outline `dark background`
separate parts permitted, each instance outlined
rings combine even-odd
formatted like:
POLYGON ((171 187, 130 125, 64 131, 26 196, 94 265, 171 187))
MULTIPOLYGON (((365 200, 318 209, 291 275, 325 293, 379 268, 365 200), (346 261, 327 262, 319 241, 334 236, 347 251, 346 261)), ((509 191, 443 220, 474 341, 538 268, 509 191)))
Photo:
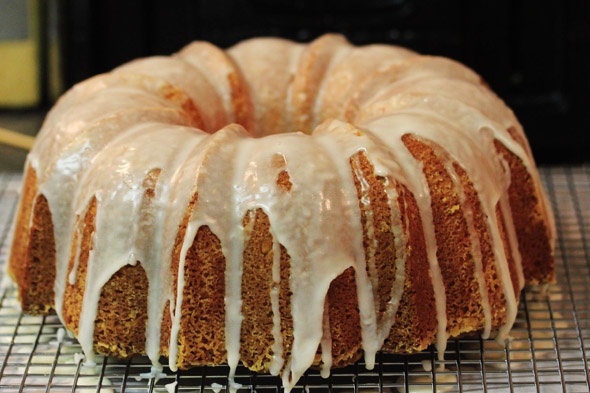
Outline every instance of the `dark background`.
POLYGON ((307 42, 326 32, 340 32, 355 44, 388 43, 402 45, 424 53, 448 56, 464 63, 476 70, 516 113, 526 130, 538 162, 544 164, 589 162, 590 155, 590 1, 476 0, 365 0, 304 0, 300 1, 270 0, 169 0, 165 1, 67 0, 60 3, 60 29, 62 33, 63 80, 66 87, 97 73, 103 72, 133 58, 155 54, 171 54, 192 40, 207 40, 225 48, 243 39, 267 35, 286 37, 301 42, 307 42))

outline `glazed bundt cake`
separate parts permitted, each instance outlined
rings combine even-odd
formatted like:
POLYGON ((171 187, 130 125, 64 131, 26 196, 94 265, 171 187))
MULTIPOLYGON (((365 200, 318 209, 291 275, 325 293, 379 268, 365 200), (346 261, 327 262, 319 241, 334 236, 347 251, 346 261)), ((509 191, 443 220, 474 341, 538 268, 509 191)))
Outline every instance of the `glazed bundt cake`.
POLYGON ((76 85, 61 98, 48 115, 28 159, 8 271, 18 285, 23 311, 34 315, 56 311, 66 327, 76 335, 90 363, 95 353, 124 357, 146 353, 157 367, 161 355, 168 357, 171 369, 229 363, 231 378, 239 361, 251 369, 280 375, 289 389, 310 366, 320 367, 326 375, 330 368, 351 364, 363 356, 370 369, 377 351, 410 353, 434 344, 442 355, 448 338, 477 333, 505 341, 516 316, 519 294, 525 285, 554 281, 553 250, 554 224, 527 141, 517 118, 475 72, 454 61, 387 45, 352 46, 339 35, 325 35, 307 45, 274 38, 251 39, 224 51, 206 42, 194 42, 172 56, 142 58, 76 85))

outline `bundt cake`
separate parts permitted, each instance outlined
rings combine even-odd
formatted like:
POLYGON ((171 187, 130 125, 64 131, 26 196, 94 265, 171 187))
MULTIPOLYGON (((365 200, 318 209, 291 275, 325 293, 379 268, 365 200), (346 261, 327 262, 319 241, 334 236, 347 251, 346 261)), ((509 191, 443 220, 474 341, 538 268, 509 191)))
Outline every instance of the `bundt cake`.
POLYGON ((516 317, 519 294, 525 285, 554 281, 553 245, 554 223, 527 140, 514 114, 471 69, 447 58, 419 55, 407 49, 385 45, 354 46, 338 35, 325 35, 307 45, 276 38, 246 40, 225 51, 205 42, 193 42, 174 55, 139 59, 76 85, 59 100, 48 115, 28 157, 8 270, 17 285, 23 311, 34 315, 54 311, 78 339, 90 363, 95 353, 123 357, 146 353, 157 367, 161 356, 168 356, 171 369, 228 363, 231 381, 239 361, 252 370, 280 375, 288 390, 309 367, 319 367, 326 376, 331 368, 351 364, 363 355, 368 368, 373 366, 376 352, 412 353, 434 344, 441 355, 449 338, 473 334, 505 340, 516 317))

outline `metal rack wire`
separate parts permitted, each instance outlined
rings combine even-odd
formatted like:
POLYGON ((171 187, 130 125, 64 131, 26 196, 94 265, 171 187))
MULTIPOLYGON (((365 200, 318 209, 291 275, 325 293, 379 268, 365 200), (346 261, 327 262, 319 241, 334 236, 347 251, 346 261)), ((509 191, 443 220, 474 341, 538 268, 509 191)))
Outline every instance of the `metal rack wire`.
MULTIPOLYGON (((379 355, 375 370, 367 371, 362 362, 334 372, 329 379, 324 379, 315 371, 310 371, 300 380, 295 392, 478 392, 590 392, 590 166, 542 168, 541 174, 555 212, 558 231, 556 254, 557 283, 549 286, 548 291, 538 287, 526 289, 521 298, 517 320, 511 334, 512 340, 508 347, 480 339, 451 340, 445 354, 444 368, 433 349, 411 356, 379 355)), ((196 368, 175 373, 165 368, 159 379, 149 378, 150 364, 145 358, 140 357, 124 362, 100 356, 96 367, 85 367, 82 362, 81 349, 75 339, 68 337, 56 316, 34 317, 23 315, 19 309, 15 288, 7 282, 2 266, 6 263, 9 245, 10 227, 18 199, 21 175, 0 173, 0 281, 4 278, 0 291, 0 392, 225 392, 228 370, 226 366, 196 368)), ((253 374, 240 366, 236 379, 244 392, 282 392, 280 380, 276 377, 253 374)))

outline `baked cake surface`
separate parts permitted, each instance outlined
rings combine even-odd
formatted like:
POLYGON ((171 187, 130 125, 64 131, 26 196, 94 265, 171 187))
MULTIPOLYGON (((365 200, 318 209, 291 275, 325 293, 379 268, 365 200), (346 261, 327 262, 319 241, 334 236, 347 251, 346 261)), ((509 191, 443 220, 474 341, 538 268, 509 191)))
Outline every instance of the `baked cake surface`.
POLYGON ((56 311, 65 326, 76 335, 90 363, 95 353, 124 357, 146 353, 157 367, 161 355, 168 357, 171 369, 229 363, 232 376, 239 360, 252 370, 280 375, 289 390, 310 366, 321 367, 323 374, 364 357, 370 369, 379 350, 407 354, 435 344, 441 355, 449 338, 475 333, 505 341, 515 320, 520 292, 525 285, 554 281, 553 259, 554 223, 523 129, 510 109, 483 82, 476 73, 451 59, 420 55, 404 48, 384 45, 352 46, 340 35, 325 35, 307 45, 274 38, 251 39, 224 51, 206 42, 193 42, 174 55, 139 59, 75 85, 51 109, 27 160, 22 196, 15 222, 15 233, 8 269, 18 288, 23 310, 33 315, 56 311))

